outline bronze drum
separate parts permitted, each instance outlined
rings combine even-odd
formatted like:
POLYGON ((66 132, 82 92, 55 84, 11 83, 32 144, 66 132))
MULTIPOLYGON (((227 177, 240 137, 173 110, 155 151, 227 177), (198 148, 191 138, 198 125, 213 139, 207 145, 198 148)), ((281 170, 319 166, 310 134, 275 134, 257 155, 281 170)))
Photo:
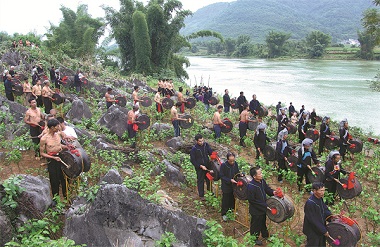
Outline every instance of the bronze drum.
POLYGON ((186 100, 185 107, 189 109, 193 109, 195 107, 196 103, 196 99, 194 98, 189 98, 187 99, 186 100))
POLYGON ((277 213, 273 214, 272 215, 271 211, 267 210, 267 215, 270 220, 274 222, 279 223, 283 222, 293 216, 295 212, 295 208, 293 203, 291 199, 286 195, 284 195, 283 199, 276 196, 275 196, 268 198, 266 202, 269 208, 275 208, 277 213))
POLYGON ((337 146, 338 148, 339 142, 340 140, 338 136, 330 136, 330 138, 326 138, 324 146, 329 150, 332 150, 336 148, 337 146))
POLYGON ((363 148, 363 144, 361 140, 357 139, 353 139, 349 141, 351 144, 350 146, 349 144, 347 148, 349 152, 354 153, 359 153, 361 152, 363 148))
POLYGON ((150 120, 149 116, 145 114, 141 114, 141 115, 137 117, 136 121, 140 122, 138 123, 137 124, 139 128, 139 130, 143 130, 147 129, 150 125, 150 120))
POLYGON ((255 122, 250 122, 249 120, 248 125, 248 129, 254 131, 256 131, 257 127, 259 124, 259 123, 256 117, 255 116, 251 116, 249 119, 254 121, 255 122))
POLYGON ((236 176, 235 180, 237 183, 238 184, 233 184, 233 192, 236 198, 237 198, 240 200, 247 200, 248 196, 248 185, 253 178, 249 175, 244 175, 246 176, 236 176))
POLYGON ((273 142, 268 145, 266 145, 263 153, 266 160, 271 161, 275 161, 277 157, 276 150, 276 142, 273 142))
POLYGON ((297 172, 298 153, 298 150, 302 147, 300 146, 296 146, 296 148, 292 150, 292 154, 288 157, 288 162, 286 164, 287 168, 294 172, 297 172))
MULTIPOLYGON (((351 199, 361 194, 362 190, 362 186, 360 182, 358 181, 356 177, 354 178, 353 178, 351 182, 353 183, 354 187, 350 189, 346 188, 345 190, 340 184, 337 184, 337 191, 341 198, 346 199, 351 199)), ((348 184, 348 178, 343 178, 339 181, 343 184, 348 184)))
POLYGON ((313 139, 311 140, 315 141, 319 139, 319 135, 320 135, 318 130, 316 129, 308 129, 306 132, 306 133, 305 137, 308 138, 313 139))
POLYGON ((60 153, 59 156, 61 159, 65 164, 61 163, 61 168, 64 174, 68 177, 73 179, 74 178, 78 177, 80 174, 84 169, 84 164, 83 160, 79 151, 78 149, 78 152, 73 152, 73 150, 68 150, 60 153))
POLYGON ((222 126, 221 128, 221 132, 224 133, 228 133, 232 130, 233 126, 232 122, 229 119, 225 118, 225 120, 224 118, 222 122, 227 126, 222 126))
POLYGON ((234 109, 238 109, 239 107, 237 104, 237 100, 235 99, 231 99, 230 104, 231 104, 231 108, 234 109))
POLYGON ((162 101, 162 104, 163 108, 168 109, 172 109, 170 108, 174 105, 174 101, 170 98, 166 98, 168 97, 164 98, 162 101))
MULTIPOLYGON (((337 238, 340 242, 339 246, 351 247, 355 247, 361 238, 361 232, 359 226, 357 222, 347 217, 343 216, 336 216, 338 217, 334 217, 331 221, 327 223, 327 230, 332 238, 336 240, 337 238)), ((336 246, 334 245, 333 244, 333 240, 329 238, 326 238, 328 242, 331 246, 336 246)))
POLYGON ((213 96, 211 97, 210 97, 209 101, 211 105, 217 105, 219 103, 219 99, 213 96))
POLYGON ((114 99, 117 100, 117 105, 122 106, 120 107, 125 107, 126 105, 126 97, 124 96, 119 96, 114 99))
POLYGON ((314 175, 309 169, 307 173, 308 174, 306 174, 308 178, 311 183, 318 182, 324 182, 325 178, 325 172, 326 168, 322 166, 320 167, 311 167, 312 171, 313 169, 314 175))
POLYGON ((291 134, 295 134, 297 131, 297 126, 291 123, 288 123, 287 125, 288 133, 291 134))
POLYGON ((264 106, 260 106, 258 110, 258 114, 260 117, 264 117, 268 115, 268 109, 264 106))
POLYGON ((180 120, 179 125, 180 123, 181 128, 186 129, 191 128, 193 126, 194 122, 194 119, 189 115, 188 114, 184 115, 183 117, 180 117, 188 120, 180 120))
POLYGON ((148 97, 144 97, 140 99, 143 100, 139 103, 144 107, 150 107, 152 104, 152 100, 148 97))

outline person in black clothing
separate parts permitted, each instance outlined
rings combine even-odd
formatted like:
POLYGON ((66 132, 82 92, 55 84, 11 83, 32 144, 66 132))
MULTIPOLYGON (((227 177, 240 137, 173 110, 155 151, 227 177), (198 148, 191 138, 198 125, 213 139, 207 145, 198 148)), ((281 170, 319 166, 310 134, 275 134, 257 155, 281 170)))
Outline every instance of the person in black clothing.
POLYGON ((80 70, 77 70, 77 72, 74 77, 74 86, 76 90, 77 93, 80 93, 81 91, 82 83, 81 78, 81 74, 80 70))
POLYGON ((315 109, 314 107, 311 113, 310 112, 311 125, 314 129, 316 125, 316 119, 317 115, 316 114, 315 109))
POLYGON ((307 111, 303 111, 299 119, 298 126, 299 139, 299 143, 303 143, 302 142, 305 138, 306 133, 310 125, 308 121, 309 117, 309 112, 307 111))
POLYGON ((339 135, 340 133, 340 141, 339 145, 340 147, 339 152, 344 162, 345 158, 345 153, 346 155, 348 145, 352 144, 349 142, 350 136, 348 129, 348 123, 347 119, 344 119, 340 124, 339 135))
POLYGON ((37 73, 40 74, 44 73, 44 70, 42 66, 42 63, 38 63, 40 64, 37 64, 36 70, 37 68, 37 73))
POLYGON ((39 77, 36 67, 35 69, 35 65, 34 68, 32 70, 32 85, 36 85, 38 80, 40 80, 40 75, 39 77))
POLYGON ((190 154, 190 160, 191 162, 194 166, 196 171, 197 177, 197 182, 198 194, 201 200, 204 200, 204 184, 206 181, 207 189, 207 190, 211 191, 210 181, 206 176, 207 170, 211 169, 209 157, 212 153, 212 149, 211 148, 207 142, 204 142, 203 136, 201 134, 197 134, 195 137, 196 144, 192 147, 190 154))
POLYGON ((230 112, 231 101, 230 98, 228 89, 225 89, 225 93, 223 97, 224 112, 226 113, 230 112))
POLYGON ((4 85, 6 98, 10 101, 14 101, 14 98, 12 84, 12 80, 11 82, 12 76, 9 74, 8 73, 5 82, 4 80, 4 85))
POLYGON ((255 116, 259 114, 258 109, 259 111, 260 106, 261 106, 259 102, 256 98, 256 96, 257 95, 253 94, 252 99, 250 102, 249 107, 250 112, 255 116))
POLYGON ((288 111, 289 109, 289 118, 291 118, 291 117, 295 111, 295 107, 291 104, 293 103, 291 101, 290 104, 288 111))
POLYGON ((268 142, 270 141, 268 137, 267 136, 265 131, 267 127, 265 123, 260 123, 257 128, 254 138, 254 144, 256 148, 256 159, 259 159, 260 155, 264 152, 267 140, 268 142))
POLYGON ((323 198, 325 191, 324 184, 320 182, 316 182, 312 184, 312 189, 313 193, 306 202, 304 208, 304 214, 303 233, 306 235, 307 239, 306 247, 326 246, 326 237, 330 237, 326 227, 326 220, 332 215, 326 204, 324 203, 323 198))
POLYGON ((212 94, 206 86, 204 89, 205 90, 203 96, 203 102, 205 106, 205 110, 208 111, 210 106, 210 101, 209 101, 212 96, 212 94))
POLYGON ((249 103, 248 102, 248 100, 247 102, 245 95, 244 97, 244 92, 240 92, 240 96, 237 99, 236 105, 237 104, 239 108, 239 113, 241 113, 245 108, 244 106, 249 103))
POLYGON ((249 204, 249 212, 251 216, 250 229, 250 234, 256 236, 256 245, 261 245, 263 244, 261 240, 258 240, 260 232, 263 238, 269 238, 269 233, 266 224, 266 213, 269 208, 266 202, 266 195, 273 196, 275 193, 275 191, 267 185, 266 181, 263 178, 262 171, 260 167, 254 167, 250 169, 250 174, 253 179, 249 183, 247 187, 247 197, 249 204))
POLYGON ((286 110, 286 108, 281 108, 279 109, 280 113, 277 116, 278 127, 277 134, 284 129, 288 128, 287 127, 287 123, 288 125, 289 120, 285 112, 286 110))
POLYGON ((227 161, 222 164, 220 168, 220 173, 219 173, 221 180, 221 187, 223 194, 222 199, 222 203, 221 214, 224 221, 228 220, 227 219, 226 215, 227 211, 231 209, 234 210, 235 208, 235 198, 233 193, 233 189, 232 185, 237 183, 235 179, 236 175, 240 173, 239 169, 238 164, 235 160, 235 154, 233 153, 227 153, 227 161))
POLYGON ((341 165, 341 157, 338 151, 333 151, 329 153, 329 158, 325 164, 325 169, 326 167, 325 174, 325 179, 324 183, 326 188, 329 193, 333 193, 334 197, 335 196, 337 187, 337 183, 339 183, 340 175, 340 173, 346 175, 348 172, 344 170, 342 166, 341 165))
POLYGON ((281 184, 283 180, 283 176, 282 171, 286 171, 287 169, 286 162, 288 162, 287 159, 291 154, 291 149, 287 140, 286 140, 288 136, 288 131, 286 128, 279 132, 278 136, 278 140, 276 145, 276 149, 278 165, 278 180, 281 184))
POLYGON ((12 77, 16 76, 14 75, 18 73, 14 70, 16 68, 13 66, 11 66, 9 72, 8 72, 12 77))
POLYGON ((53 66, 52 66, 49 71, 50 75, 50 79, 52 83, 55 83, 56 77, 55 71, 55 67, 53 66))
POLYGON ((306 184, 310 184, 310 182, 307 176, 306 177, 307 172, 311 169, 312 161, 318 166, 319 166, 319 162, 316 157, 316 155, 313 149, 312 148, 313 140, 309 139, 310 138, 305 138, 302 143, 302 147, 298 150, 297 174, 297 182, 299 190, 300 192, 302 188, 303 177, 305 176, 306 184))
POLYGON ((282 107, 280 100, 276 106, 276 114, 279 114, 280 108, 282 108, 282 107))
POLYGON ((300 110, 300 114, 304 113, 302 112, 305 111, 305 107, 306 106, 302 105, 300 110))
POLYGON ((320 127, 319 147, 319 154, 320 156, 323 152, 326 139, 326 138, 330 138, 331 132, 329 125, 330 121, 330 117, 326 116, 322 119, 322 123, 320 127))

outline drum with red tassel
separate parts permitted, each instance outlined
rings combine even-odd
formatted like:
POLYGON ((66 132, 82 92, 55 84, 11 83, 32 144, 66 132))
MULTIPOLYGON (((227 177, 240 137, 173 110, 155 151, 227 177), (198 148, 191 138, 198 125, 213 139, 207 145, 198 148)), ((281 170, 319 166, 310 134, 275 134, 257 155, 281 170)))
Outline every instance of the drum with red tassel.
POLYGON ((345 216, 338 215, 336 216, 332 216, 330 222, 328 222, 326 227, 329 234, 332 238, 327 238, 328 243, 332 246, 336 246, 355 247, 361 238, 361 232, 358 223, 354 220, 345 216))

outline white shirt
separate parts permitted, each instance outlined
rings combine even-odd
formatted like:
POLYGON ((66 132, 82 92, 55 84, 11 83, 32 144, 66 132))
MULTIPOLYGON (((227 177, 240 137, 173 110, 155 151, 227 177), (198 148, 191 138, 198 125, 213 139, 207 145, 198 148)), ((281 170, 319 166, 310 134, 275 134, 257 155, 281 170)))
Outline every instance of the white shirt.
POLYGON ((65 130, 63 132, 67 135, 65 136, 72 137, 73 137, 77 139, 78 138, 76 133, 74 129, 75 128, 73 128, 69 126, 65 126, 65 130))

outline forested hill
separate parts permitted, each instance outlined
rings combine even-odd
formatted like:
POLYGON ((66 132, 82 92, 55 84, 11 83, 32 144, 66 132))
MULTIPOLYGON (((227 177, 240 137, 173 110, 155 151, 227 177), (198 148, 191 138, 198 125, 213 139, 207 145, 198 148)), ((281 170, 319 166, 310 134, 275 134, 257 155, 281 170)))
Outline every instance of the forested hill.
POLYGON ((319 30, 332 36, 334 42, 345 39, 352 38, 357 38, 357 30, 361 28, 361 22, 363 11, 374 6, 371 0, 238 0, 230 3, 217 3, 209 5, 195 12, 192 17, 188 17, 185 22, 186 26, 182 31, 182 34, 186 35, 199 30, 206 29, 219 32, 225 37, 229 37, 233 38, 243 34, 249 35, 254 42, 263 42, 267 33, 272 30, 290 33, 292 34, 291 38, 298 39, 303 39, 310 31, 319 30))

